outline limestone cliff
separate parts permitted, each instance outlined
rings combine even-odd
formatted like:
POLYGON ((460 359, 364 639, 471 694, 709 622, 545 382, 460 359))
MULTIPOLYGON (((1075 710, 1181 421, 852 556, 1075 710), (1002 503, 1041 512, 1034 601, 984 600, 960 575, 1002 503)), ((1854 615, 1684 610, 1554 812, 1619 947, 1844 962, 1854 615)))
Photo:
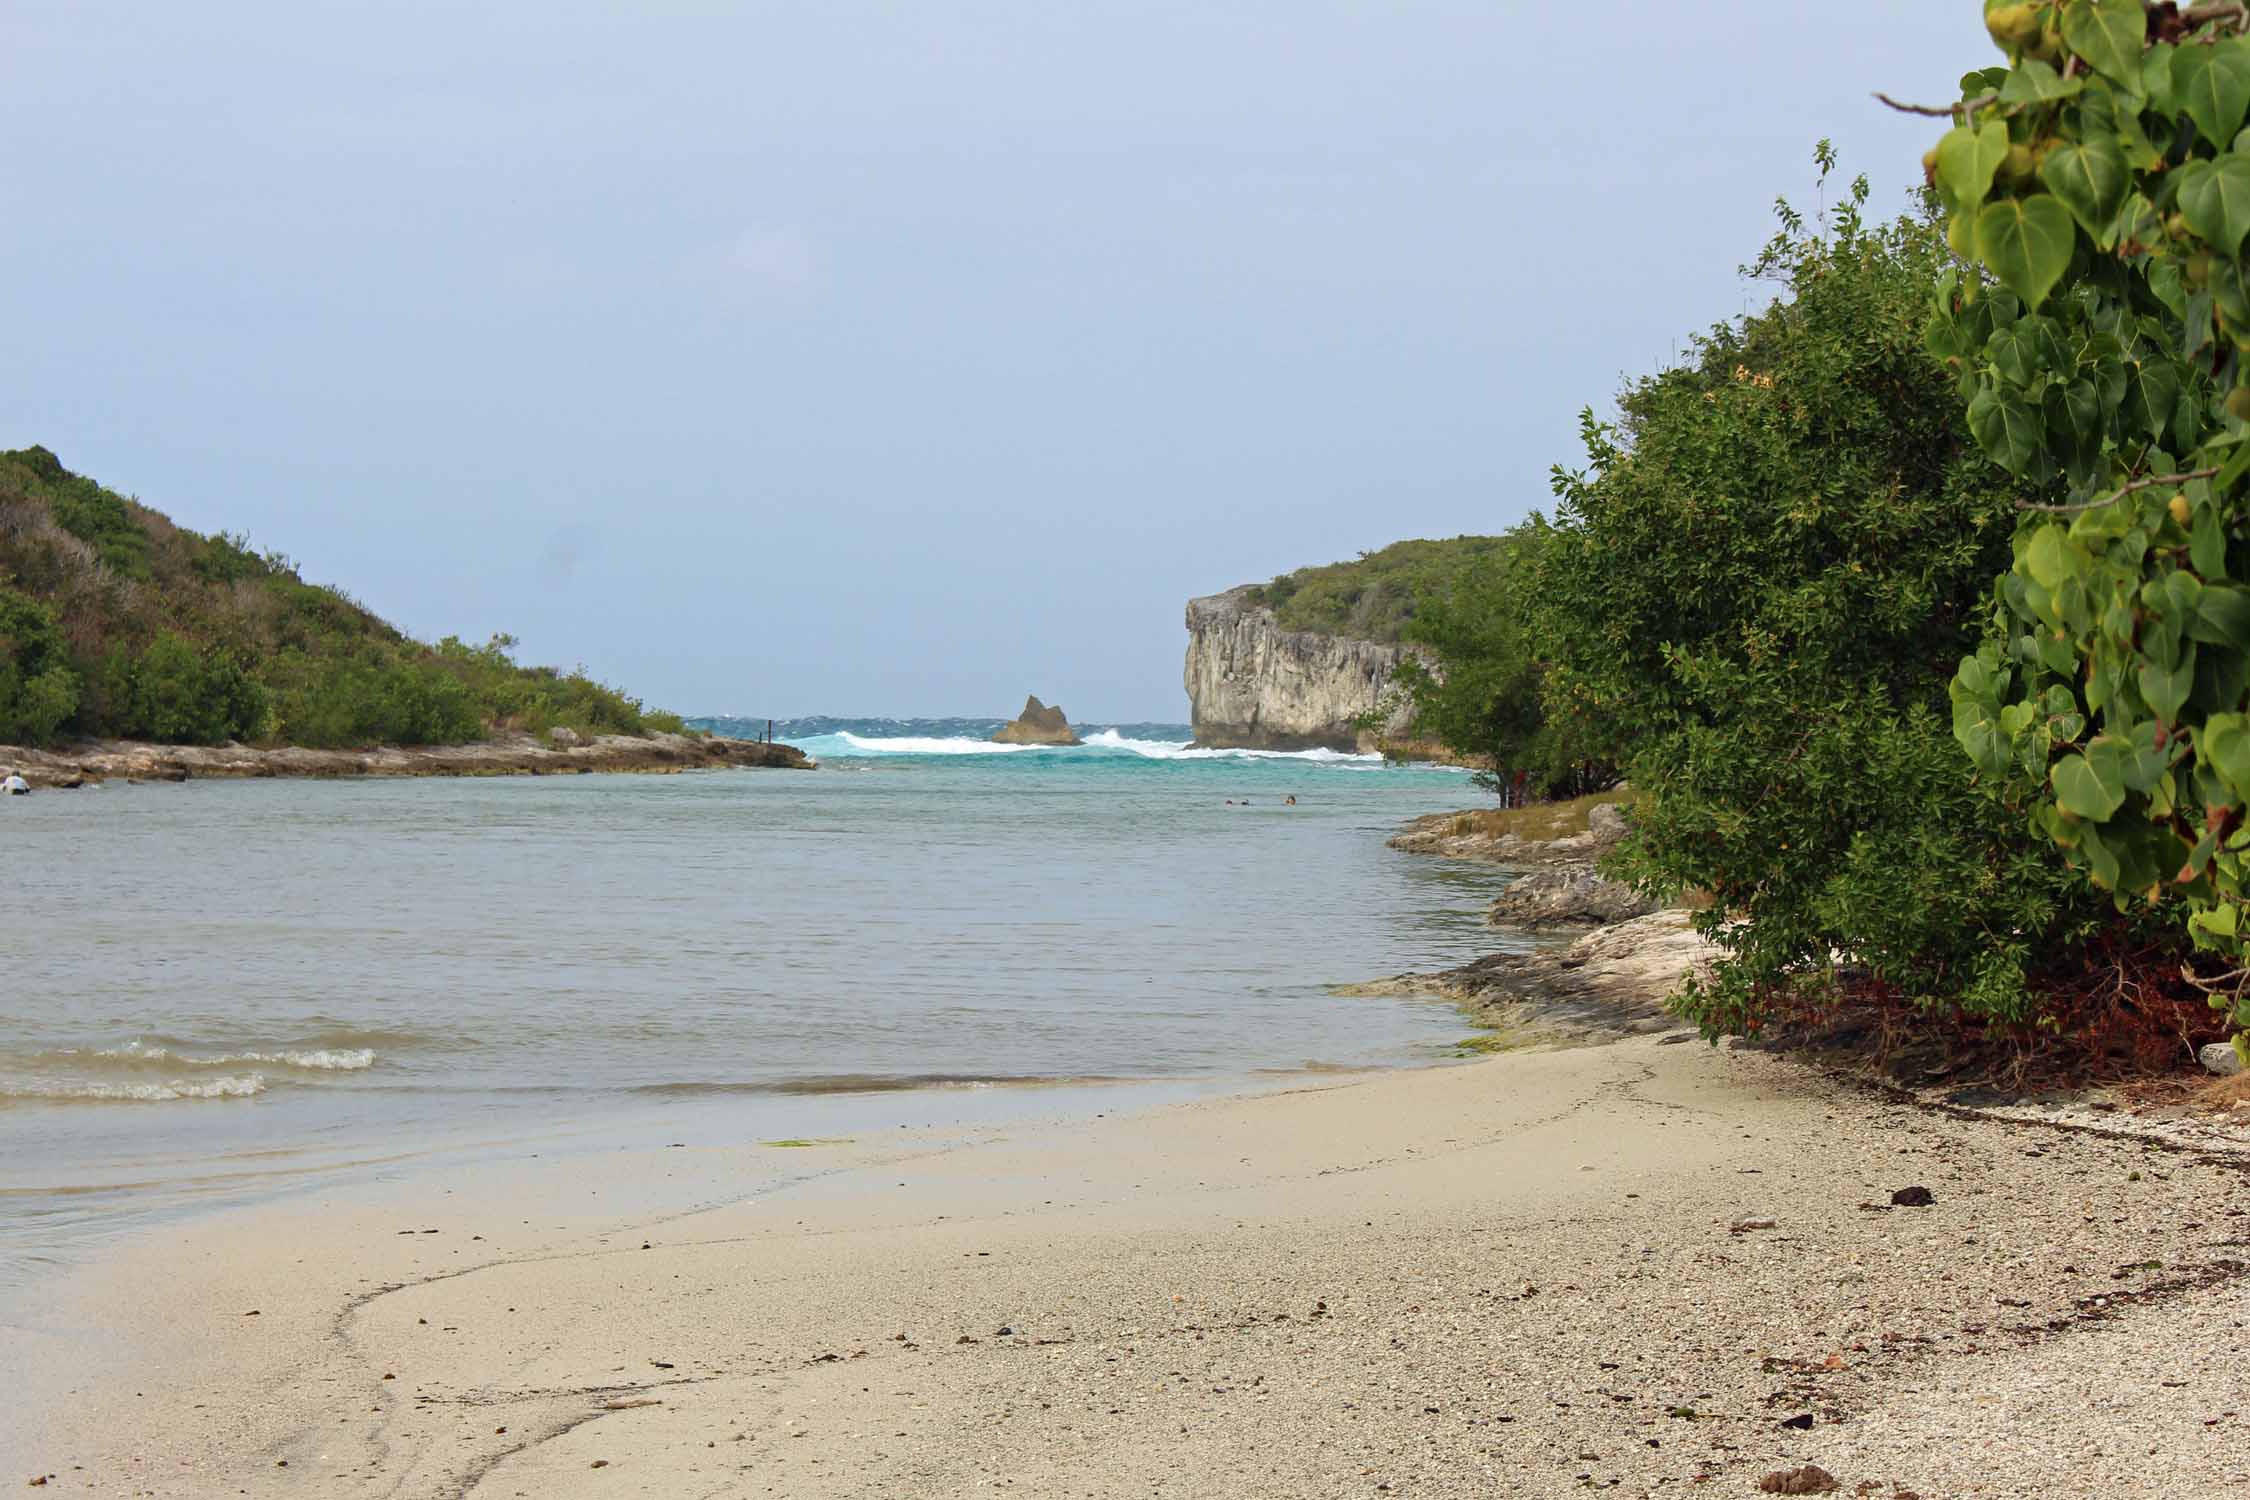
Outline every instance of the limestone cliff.
POLYGON ((1401 706, 1378 733, 1360 730, 1356 721, 1384 703, 1398 665, 1413 648, 1282 628, 1271 609, 1251 601, 1249 585, 1188 602, 1185 621, 1190 636, 1184 675, 1196 743, 1203 746, 1295 750, 1315 748, 1370 749, 1406 731, 1412 714, 1401 706))

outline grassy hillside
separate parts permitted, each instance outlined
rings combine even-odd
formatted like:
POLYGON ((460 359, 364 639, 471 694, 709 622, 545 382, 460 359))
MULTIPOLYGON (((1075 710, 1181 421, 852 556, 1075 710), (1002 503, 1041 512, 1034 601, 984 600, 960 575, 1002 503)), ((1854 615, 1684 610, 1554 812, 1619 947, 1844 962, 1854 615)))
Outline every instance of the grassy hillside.
POLYGON ((1380 642, 1398 641, 1419 600, 1446 589, 1472 564, 1494 560, 1508 544, 1503 537, 1462 536, 1443 540, 1406 540, 1363 555, 1355 561, 1299 569, 1253 589, 1251 597, 1273 609, 1285 628, 1380 642))
POLYGON ((560 725, 585 734, 677 729, 679 722, 576 672, 516 666, 505 635, 474 648, 450 636, 433 647, 414 641, 336 588, 307 583, 281 553, 254 551, 241 535, 206 536, 176 526, 162 514, 64 469, 53 453, 36 447, 0 453, 0 743, 37 745, 74 737, 117 737, 189 744, 235 740, 326 747, 467 742, 506 728, 538 733, 560 725))

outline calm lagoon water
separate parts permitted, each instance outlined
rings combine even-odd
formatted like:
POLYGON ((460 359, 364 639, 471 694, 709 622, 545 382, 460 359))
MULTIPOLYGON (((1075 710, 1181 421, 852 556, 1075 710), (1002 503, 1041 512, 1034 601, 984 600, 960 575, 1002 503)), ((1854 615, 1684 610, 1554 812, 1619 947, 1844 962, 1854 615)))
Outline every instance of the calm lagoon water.
POLYGON ((1277 756, 1189 751, 1183 726, 1117 726, 1080 749, 999 751, 980 742, 998 721, 807 721, 780 726, 821 760, 818 771, 473 780, 187 783, 0 799, 8 899, 0 934, 0 1282, 153 1216, 356 1172, 402 1172, 435 1153, 702 1129, 746 1138, 995 1117, 1009 1110, 1322 1068, 1425 1063, 1448 1058, 1463 1026, 1443 1005, 1333 996, 1331 984, 1460 961, 1500 945, 1480 917, 1501 873, 1389 852, 1382 841, 1404 818, 1477 800, 1460 773, 1328 754, 1277 756))

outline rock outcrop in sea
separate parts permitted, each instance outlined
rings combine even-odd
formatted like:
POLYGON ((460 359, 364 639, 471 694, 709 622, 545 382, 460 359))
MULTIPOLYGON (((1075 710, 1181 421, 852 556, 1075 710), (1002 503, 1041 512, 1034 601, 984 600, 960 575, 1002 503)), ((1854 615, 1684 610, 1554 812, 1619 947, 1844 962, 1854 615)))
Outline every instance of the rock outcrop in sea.
POLYGON ((1253 601, 1248 585, 1191 601, 1185 607, 1189 639, 1184 674, 1196 744, 1213 748, 1374 750, 1408 730, 1411 710, 1399 704, 1378 729, 1361 729, 1359 720, 1385 706, 1397 668, 1414 647, 1284 629, 1271 609, 1253 601))
POLYGON ((1028 696, 1023 710, 1016 720, 1004 726, 991 737, 994 743, 1019 745, 1074 746, 1083 743, 1070 726, 1061 706, 1049 706, 1033 695, 1028 696))

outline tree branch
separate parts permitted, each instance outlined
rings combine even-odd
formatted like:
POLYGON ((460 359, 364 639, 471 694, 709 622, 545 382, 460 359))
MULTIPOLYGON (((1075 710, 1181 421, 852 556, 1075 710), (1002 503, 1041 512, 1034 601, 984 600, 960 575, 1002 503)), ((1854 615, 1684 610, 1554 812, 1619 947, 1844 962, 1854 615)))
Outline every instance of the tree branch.
POLYGON ((2239 25, 2250 22, 2250 12, 2240 0, 2214 0, 2214 3, 2193 6, 2180 12, 2180 20, 2192 28, 2208 21, 2227 18, 2234 18, 2239 25))
POLYGON ((2059 514, 2075 514, 2104 506, 2138 490, 2163 485, 2181 485, 2195 480, 2214 478, 2219 472, 2217 467, 2143 477, 2126 484, 2113 493, 2088 502, 2056 505, 2025 501, 2016 501, 2016 509, 2059 514))
POLYGON ((1873 97, 1891 109, 1904 113, 1935 118, 1948 118, 1966 111, 1972 111, 1998 101, 1998 93, 1992 92, 1948 106, 1938 107, 1912 104, 1899 101, 1880 91, 1876 91, 1873 97))

